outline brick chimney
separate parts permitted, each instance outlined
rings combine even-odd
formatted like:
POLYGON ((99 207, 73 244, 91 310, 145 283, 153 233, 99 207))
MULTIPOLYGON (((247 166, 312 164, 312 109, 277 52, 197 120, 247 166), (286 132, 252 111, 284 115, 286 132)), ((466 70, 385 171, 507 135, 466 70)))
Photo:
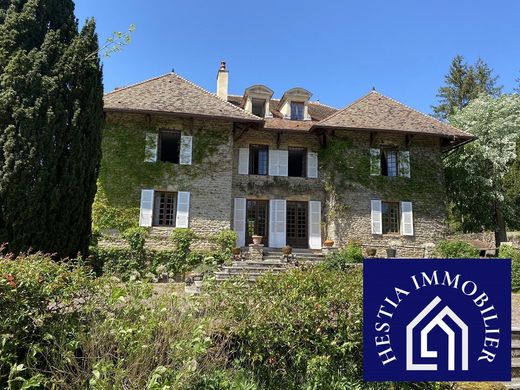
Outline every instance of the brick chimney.
POLYGON ((216 94, 221 98, 227 101, 228 97, 228 72, 226 69, 226 65, 225 61, 221 61, 220 68, 217 74, 217 89, 216 94))

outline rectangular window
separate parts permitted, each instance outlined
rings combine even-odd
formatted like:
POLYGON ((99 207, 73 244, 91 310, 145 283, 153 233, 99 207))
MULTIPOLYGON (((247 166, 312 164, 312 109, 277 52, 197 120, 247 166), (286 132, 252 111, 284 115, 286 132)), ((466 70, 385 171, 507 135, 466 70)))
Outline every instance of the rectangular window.
POLYGON ((176 132, 161 132, 159 136, 159 151, 160 161, 173 163, 178 164, 180 156, 180 152, 181 134, 176 132))
POLYGON ((304 118, 304 103, 300 102, 291 102, 291 120, 303 120, 304 118))
POLYGON ((392 149, 381 149, 381 175, 394 177, 398 175, 398 154, 396 150, 392 149))
POLYGON ((177 199, 177 193, 171 192, 157 192, 156 190, 155 195, 154 203, 153 224, 155 226, 175 226, 176 219, 177 199))
POLYGON ((400 208, 398 202, 381 202, 382 208, 382 234, 393 233, 399 233, 400 219, 400 208))
POLYGON ((268 145, 250 145, 249 158, 249 174, 262 175, 268 175, 268 145))
POLYGON ((300 147, 288 147, 288 176, 295 177, 306 177, 306 163, 307 149, 300 147))
POLYGON ((261 99, 252 99, 252 114, 253 114, 260 117, 265 117, 265 100, 261 99))

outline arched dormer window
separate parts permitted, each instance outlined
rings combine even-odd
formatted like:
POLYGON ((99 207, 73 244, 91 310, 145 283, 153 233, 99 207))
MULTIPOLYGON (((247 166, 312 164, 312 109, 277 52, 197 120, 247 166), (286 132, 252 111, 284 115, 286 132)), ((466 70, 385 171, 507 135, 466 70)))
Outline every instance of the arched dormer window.
POLYGON ((273 117, 270 111, 270 101, 273 95, 273 91, 267 87, 262 85, 255 85, 246 89, 244 93, 242 104, 241 106, 247 111, 257 116, 267 118, 273 117))
POLYGON ((285 92, 280 102, 280 111, 284 116, 285 119, 298 120, 312 120, 308 112, 308 103, 312 94, 308 91, 302 88, 293 88, 285 92))

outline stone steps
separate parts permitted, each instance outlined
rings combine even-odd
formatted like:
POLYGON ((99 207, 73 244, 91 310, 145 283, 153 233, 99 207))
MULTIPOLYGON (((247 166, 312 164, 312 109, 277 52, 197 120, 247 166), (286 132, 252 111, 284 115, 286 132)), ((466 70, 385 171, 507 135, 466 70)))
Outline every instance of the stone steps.
POLYGON ((515 389, 520 390, 520 327, 512 327, 512 341, 511 345, 512 365, 512 382, 503 383, 507 389, 515 389))
POLYGON ((233 261, 233 264, 229 266, 222 266, 219 272, 215 272, 216 281, 221 281, 228 280, 232 278, 241 278, 250 281, 255 281, 260 276, 267 273, 279 273, 284 272, 292 266, 279 260, 249 261, 233 261))

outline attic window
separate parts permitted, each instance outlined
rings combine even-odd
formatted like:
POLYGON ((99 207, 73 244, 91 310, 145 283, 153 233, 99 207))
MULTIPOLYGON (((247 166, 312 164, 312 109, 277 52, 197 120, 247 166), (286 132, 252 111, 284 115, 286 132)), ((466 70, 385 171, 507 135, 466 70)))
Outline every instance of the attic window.
POLYGON ((383 149, 381 155, 381 174, 384 176, 389 176, 394 177, 398 175, 398 166, 397 151, 394 149, 383 149))
POLYGON ((304 103, 302 102, 291 102, 291 120, 303 120, 304 118, 304 103))
POLYGON ((261 117, 265 117, 265 100, 263 99, 252 99, 252 114, 261 117))

